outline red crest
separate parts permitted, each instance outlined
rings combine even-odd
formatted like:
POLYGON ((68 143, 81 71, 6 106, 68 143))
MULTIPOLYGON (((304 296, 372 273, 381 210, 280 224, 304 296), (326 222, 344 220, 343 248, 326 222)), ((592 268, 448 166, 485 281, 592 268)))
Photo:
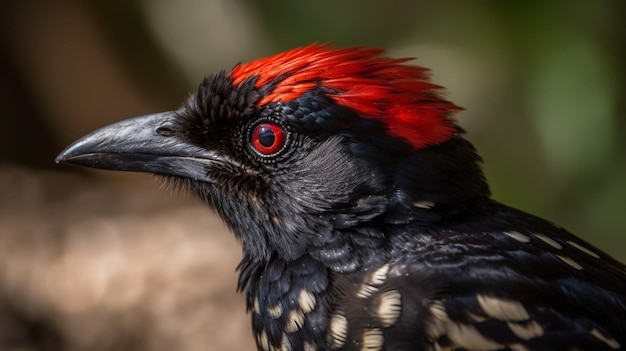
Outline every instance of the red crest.
POLYGON ((430 82, 427 68, 404 64, 411 59, 405 58, 395 59, 382 56, 383 50, 362 47, 348 48, 332 48, 327 45, 312 45, 295 49, 266 58, 258 59, 245 64, 237 65, 229 74, 236 86, 251 77, 258 76, 256 83, 257 88, 272 83, 273 90, 258 101, 259 105, 275 102, 291 101, 320 85, 328 91, 328 97, 341 105, 351 108, 365 118, 374 118, 385 124, 390 134, 405 139, 415 148, 444 142, 457 132, 449 115, 462 109, 444 99, 438 94, 442 88, 430 82))

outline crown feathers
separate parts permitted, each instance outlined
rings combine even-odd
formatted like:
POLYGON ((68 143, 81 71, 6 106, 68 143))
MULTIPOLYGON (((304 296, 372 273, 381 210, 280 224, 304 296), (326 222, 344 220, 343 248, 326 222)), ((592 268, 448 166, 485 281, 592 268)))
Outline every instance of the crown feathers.
POLYGON ((412 59, 406 58, 395 59, 381 56, 384 50, 364 47, 344 48, 332 48, 327 45, 312 44, 308 46, 291 50, 271 57, 258 59, 245 64, 238 65, 229 73, 236 87, 250 78, 256 78, 255 87, 271 86, 269 92, 258 101, 259 106, 274 102, 282 102, 291 101, 314 89, 321 87, 326 95, 338 104, 352 109, 365 118, 374 118, 386 125, 389 134, 405 139, 416 149, 429 145, 440 143, 452 137, 457 131, 449 116, 462 109, 439 96, 440 87, 430 82, 427 69, 420 67, 403 64, 412 59))

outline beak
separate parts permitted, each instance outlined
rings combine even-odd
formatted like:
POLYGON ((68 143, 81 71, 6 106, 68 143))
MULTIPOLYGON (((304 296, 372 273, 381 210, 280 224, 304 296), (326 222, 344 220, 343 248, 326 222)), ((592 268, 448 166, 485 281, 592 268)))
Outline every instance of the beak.
POLYGON ((208 182, 213 182, 210 169, 218 163, 223 163, 227 161, 217 153, 186 142, 177 134, 173 130, 173 121, 176 115, 175 110, 128 119, 99 129, 76 141, 57 156, 56 161, 109 170, 146 172, 163 175, 173 175, 208 182))

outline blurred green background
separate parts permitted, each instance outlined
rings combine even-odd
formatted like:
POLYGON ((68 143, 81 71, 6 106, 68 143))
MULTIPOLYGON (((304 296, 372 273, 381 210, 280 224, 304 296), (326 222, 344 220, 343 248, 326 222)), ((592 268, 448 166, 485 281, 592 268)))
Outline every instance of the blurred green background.
MULTIPOLYGON (((485 170, 496 199, 558 223, 621 260, 626 258, 626 2, 619 0, 526 1, 322 0, 300 2, 281 0, 120 0, 96 1, 62 0, 50 1, 4 1, 0 6, 0 180, 6 182, 0 188, 0 240, 22 241, 13 254, 30 245, 23 237, 37 234, 59 245, 80 231, 70 226, 81 219, 92 231, 103 218, 114 225, 107 230, 122 242, 160 215, 182 202, 155 195, 137 197, 136 184, 149 183, 141 194, 161 191, 143 175, 90 172, 52 162, 61 148, 93 129, 132 116, 173 109, 196 87, 205 74, 232 67, 237 63, 315 42, 346 46, 364 45, 384 48, 391 56, 416 57, 414 63, 433 69, 433 81, 447 88, 449 99, 467 109, 456 116, 485 160, 485 170), (132 212, 140 213, 137 225, 125 230, 132 212), (86 197, 90 206, 81 205, 86 197)), ((226 269, 233 282, 228 283, 226 296, 234 295, 234 266, 226 269)), ((13 280, 0 268, 0 289, 13 280)), ((239 250, 233 240, 231 248, 236 261, 239 250)), ((102 253, 112 249, 98 240, 102 253)), ((98 348, 90 344, 90 349, 121 349, 125 347, 98 348)), ((59 315, 41 313, 45 318, 59 315)), ((64 256, 47 255, 51 260, 64 256)), ((243 316, 243 306, 235 314, 243 316)))
POLYGON ((467 109, 456 116, 485 159, 485 169, 496 199, 560 223, 616 256, 626 259, 626 121, 625 117, 626 55, 626 3, 622 1, 413 1, 291 1, 163 0, 67 1, 46 2, 29 0, 2 4, 2 54, 0 162, 71 172, 67 167, 54 165, 52 161, 57 152, 74 139, 101 125, 135 115, 175 108, 207 73, 230 68, 236 63, 314 42, 331 42, 338 46, 366 45, 385 48, 390 55, 416 57, 416 63, 433 69, 433 80, 448 89, 450 99, 467 109))

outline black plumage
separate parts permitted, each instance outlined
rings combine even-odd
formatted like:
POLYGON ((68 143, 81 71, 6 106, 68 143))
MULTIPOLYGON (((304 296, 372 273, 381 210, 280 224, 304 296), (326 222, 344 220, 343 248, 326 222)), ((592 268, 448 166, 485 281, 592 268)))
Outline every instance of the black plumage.
POLYGON ((245 292, 259 350, 617 350, 626 347, 626 267, 560 227, 492 200, 475 150, 448 116, 459 109, 441 98, 421 72, 396 60, 378 58, 378 51, 312 46, 207 77, 185 104, 176 111, 127 120, 92 133, 65 150, 57 160, 100 168, 149 172, 162 175, 187 188, 214 208, 241 240, 244 254, 240 267, 239 289, 245 292))

